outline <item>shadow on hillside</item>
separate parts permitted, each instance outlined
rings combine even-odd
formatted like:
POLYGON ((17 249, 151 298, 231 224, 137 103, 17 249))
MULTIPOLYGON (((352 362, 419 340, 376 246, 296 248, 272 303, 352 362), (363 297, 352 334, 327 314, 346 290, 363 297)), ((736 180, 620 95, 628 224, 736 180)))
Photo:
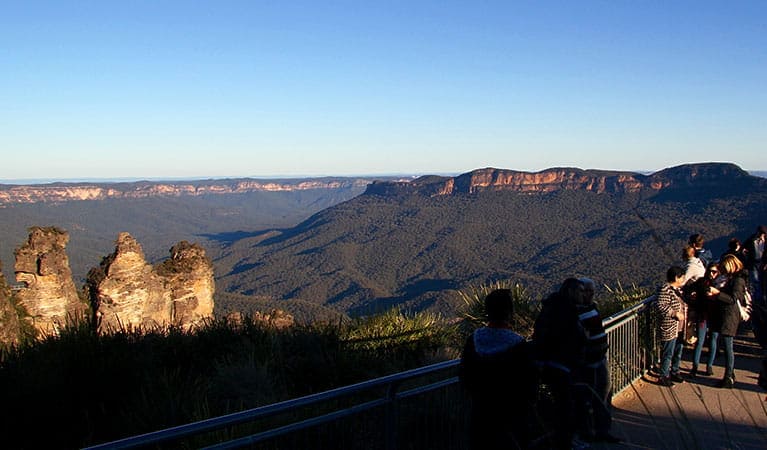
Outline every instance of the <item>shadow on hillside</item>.
POLYGON ((227 246, 232 244, 237 241, 244 239, 263 236, 274 232, 274 229, 265 229, 267 230, 247 231, 240 230, 228 232, 214 233, 206 233, 198 234, 198 236, 205 238, 205 239, 223 244, 227 246))
POLYGON ((421 279, 403 287, 400 291, 401 295, 388 297, 382 297, 374 299, 362 305, 350 308, 348 312, 350 316, 356 317, 384 312, 392 308, 411 303, 418 298, 433 292, 439 292, 447 290, 453 290, 458 288, 457 282, 451 279, 421 279))

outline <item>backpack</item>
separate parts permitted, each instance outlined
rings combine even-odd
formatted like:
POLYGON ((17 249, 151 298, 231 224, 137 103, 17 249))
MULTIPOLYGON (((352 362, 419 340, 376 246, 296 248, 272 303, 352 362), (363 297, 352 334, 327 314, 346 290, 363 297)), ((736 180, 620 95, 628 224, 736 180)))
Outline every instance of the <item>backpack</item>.
POLYGON ((741 319, 743 322, 750 320, 752 311, 752 298, 750 292, 748 288, 746 288, 743 300, 735 300, 738 307, 741 319))

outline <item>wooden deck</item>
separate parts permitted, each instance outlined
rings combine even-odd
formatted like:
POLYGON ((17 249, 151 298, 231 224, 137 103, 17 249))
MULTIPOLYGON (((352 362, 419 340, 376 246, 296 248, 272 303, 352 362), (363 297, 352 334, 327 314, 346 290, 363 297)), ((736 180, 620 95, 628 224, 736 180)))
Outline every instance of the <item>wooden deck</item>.
MULTIPOLYGON (((755 343, 752 332, 744 331, 735 341, 735 367, 736 385, 734 389, 718 389, 716 385, 723 375, 724 354, 720 353, 715 362, 714 375, 710 377, 700 376, 669 388, 657 385, 655 376, 648 374, 615 397, 613 401, 613 434, 625 440, 619 444, 594 444, 591 448, 682 449, 700 450, 713 449, 767 449, 767 393, 756 384, 761 365, 762 349, 755 343)), ((686 348, 683 354, 682 371, 685 376, 691 366, 692 348, 686 348)), ((707 354, 704 348, 702 361, 707 354)))

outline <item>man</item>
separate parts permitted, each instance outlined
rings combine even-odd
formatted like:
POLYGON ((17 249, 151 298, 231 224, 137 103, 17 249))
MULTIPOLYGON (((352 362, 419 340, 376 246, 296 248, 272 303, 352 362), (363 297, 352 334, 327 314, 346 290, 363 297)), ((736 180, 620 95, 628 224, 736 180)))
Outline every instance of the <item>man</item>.
POLYGON ((679 372, 684 341, 679 335, 684 331, 685 316, 685 306, 682 299, 681 289, 684 284, 685 269, 679 266, 672 266, 667 270, 665 283, 658 289, 657 298, 657 310, 660 320, 660 337, 662 348, 661 372, 658 384, 662 386, 671 387, 674 382, 680 383, 684 381, 679 372))
POLYGON ((612 396, 607 358, 608 342, 606 333, 602 323, 602 318, 594 299, 596 285, 590 278, 580 278, 584 289, 581 303, 577 305, 578 317, 585 331, 587 339, 585 346, 583 365, 575 371, 575 378, 581 411, 576 415, 581 418, 579 426, 581 438, 587 441, 618 443, 620 439, 610 434, 611 420, 611 404, 612 396))
POLYGON ((488 320, 487 325, 476 330, 467 340, 463 351, 459 368, 459 379, 471 398, 470 433, 470 448, 480 450, 521 449, 528 448, 531 413, 537 389, 537 377, 528 342, 510 328, 513 311, 513 305, 510 289, 496 289, 485 297, 485 309, 488 320))

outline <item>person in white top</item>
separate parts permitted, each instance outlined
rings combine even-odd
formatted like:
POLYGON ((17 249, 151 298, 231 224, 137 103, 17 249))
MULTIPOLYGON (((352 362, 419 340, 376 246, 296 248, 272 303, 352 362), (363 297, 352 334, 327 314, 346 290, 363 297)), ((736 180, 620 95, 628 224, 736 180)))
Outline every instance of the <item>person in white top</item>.
POLYGON ((684 282, 685 284, 693 282, 699 278, 704 276, 706 272, 706 267, 704 263, 696 254, 696 248, 690 245, 686 245, 683 250, 683 258, 685 271, 684 282))

